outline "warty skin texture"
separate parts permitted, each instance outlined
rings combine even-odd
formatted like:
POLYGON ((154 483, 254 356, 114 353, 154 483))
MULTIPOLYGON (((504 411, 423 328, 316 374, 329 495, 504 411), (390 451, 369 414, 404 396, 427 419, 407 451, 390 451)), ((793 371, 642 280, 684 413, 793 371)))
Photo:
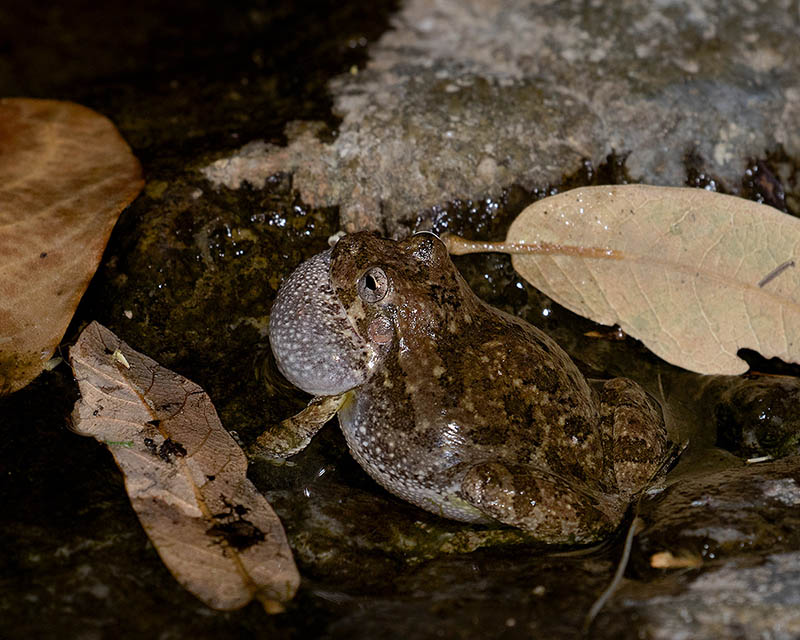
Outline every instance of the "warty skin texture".
MULTIPOLYGON (((279 368, 295 385, 319 396, 336 396, 327 404, 329 415, 336 411, 351 454, 374 479, 397 495, 439 515, 468 522, 500 522, 520 527, 547 543, 588 543, 603 537, 618 525, 630 501, 653 477, 665 455, 666 437, 659 405, 632 381, 620 378, 590 385, 567 355, 551 338, 525 321, 493 308, 476 297, 455 268, 443 244, 433 234, 418 234, 402 242, 387 241, 365 232, 342 237, 333 249, 302 264, 280 290, 271 316, 270 334, 279 368)), ((260 437, 261 448, 274 456, 287 453, 277 434, 260 437)), ((282 427, 302 430, 306 443, 321 424, 309 426, 301 414, 282 427)))

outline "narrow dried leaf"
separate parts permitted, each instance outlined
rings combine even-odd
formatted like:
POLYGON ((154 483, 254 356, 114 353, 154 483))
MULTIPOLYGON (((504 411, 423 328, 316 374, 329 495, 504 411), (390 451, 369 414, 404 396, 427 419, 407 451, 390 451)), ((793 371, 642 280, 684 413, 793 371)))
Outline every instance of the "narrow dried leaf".
POLYGON ((653 554, 650 559, 650 566, 654 568, 667 569, 697 568, 703 566, 703 560, 701 555, 695 552, 686 550, 678 553, 677 555, 673 555, 671 551, 663 551, 653 554))
POLYGON ((53 354, 97 266, 119 213, 136 197, 143 184, 140 165, 112 123, 100 114, 74 103, 31 99, 0 99, 0 394, 12 392, 24 386, 40 373, 53 354))
POLYGON ((73 412, 75 430, 107 444, 125 477, 126 490, 144 528, 161 557, 178 581, 211 608, 226 610, 240 608, 257 597, 269 612, 280 611, 280 604, 291 599, 299 586, 299 576, 278 516, 246 477, 247 462, 244 453, 222 426, 208 395, 197 385, 136 352, 95 321, 84 330, 70 353, 70 361, 82 395, 73 412))
POLYGON ((642 340, 655 354, 678 366, 706 374, 738 374, 747 370, 747 364, 736 355, 739 348, 750 348, 766 356, 800 363, 800 220, 765 205, 730 196, 697 189, 630 185, 581 188, 543 199, 526 208, 510 226, 506 243, 544 245, 544 253, 513 253, 512 263, 521 276, 560 304, 603 325, 617 324, 628 334, 642 340))

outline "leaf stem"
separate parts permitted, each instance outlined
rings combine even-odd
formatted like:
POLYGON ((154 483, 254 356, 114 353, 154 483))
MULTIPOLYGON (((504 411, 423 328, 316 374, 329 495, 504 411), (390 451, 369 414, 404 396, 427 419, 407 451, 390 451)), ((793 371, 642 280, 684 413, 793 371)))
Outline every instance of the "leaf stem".
POLYGON ((475 253, 498 252, 514 255, 525 254, 552 255, 562 255, 592 258, 613 259, 618 260, 623 259, 624 255, 621 251, 607 248, 575 246, 544 242, 506 242, 472 241, 450 233, 444 233, 441 237, 451 255, 463 255, 475 253))

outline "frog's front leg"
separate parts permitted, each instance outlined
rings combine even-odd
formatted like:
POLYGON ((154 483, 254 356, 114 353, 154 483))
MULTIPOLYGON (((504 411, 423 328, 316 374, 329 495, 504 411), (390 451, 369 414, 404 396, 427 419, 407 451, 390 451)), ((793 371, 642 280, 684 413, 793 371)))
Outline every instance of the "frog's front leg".
POLYGON ((347 393, 334 396, 322 396, 313 398, 305 409, 299 413, 281 422, 278 426, 267 430, 259 436, 248 453, 257 457, 286 458, 296 454, 303 450, 309 443, 315 434, 335 415, 346 399, 347 393))
POLYGON ((461 484, 461 496, 483 513, 503 523, 521 528, 547 544, 580 544, 594 542, 614 530, 621 520, 626 504, 615 497, 596 492, 555 475, 524 465, 509 466, 499 462, 485 462, 474 466, 468 470, 461 484))
POLYGON ((628 378, 615 378, 605 381, 591 381, 600 396, 599 409, 604 458, 613 463, 613 478, 620 492, 628 496, 633 496, 647 487, 658 473, 667 454, 667 435, 661 405, 636 383, 628 378))

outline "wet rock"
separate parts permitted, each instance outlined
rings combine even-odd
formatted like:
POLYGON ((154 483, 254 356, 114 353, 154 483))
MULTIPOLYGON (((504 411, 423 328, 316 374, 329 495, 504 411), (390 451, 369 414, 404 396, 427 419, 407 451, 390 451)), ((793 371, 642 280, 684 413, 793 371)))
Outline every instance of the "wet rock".
POLYGON ((288 384, 272 372, 267 331, 270 308, 282 278, 311 251, 327 248, 327 237, 336 229, 335 211, 304 208, 293 191, 285 174, 271 179, 266 190, 256 193, 249 189, 217 193, 200 188, 208 185, 191 172, 183 172, 164 180, 152 181, 119 224, 84 305, 84 318, 105 320, 129 342, 166 366, 189 372, 211 395, 224 422, 246 439, 254 438, 273 415, 277 417, 282 408, 271 400, 276 385, 288 384))
POLYGON ((713 404, 717 430, 717 445, 744 459, 767 455, 777 458, 788 455, 800 453, 800 379, 786 376, 729 379, 721 380, 717 386, 719 394, 713 404))
POLYGON ((649 526, 638 537, 640 553, 645 564, 654 553, 670 551, 674 557, 691 553, 708 560, 745 554, 787 551, 800 549, 800 456, 791 456, 779 461, 748 465, 693 477, 689 474, 679 478, 663 492, 644 501, 640 513, 649 526))
POLYGON ((579 630, 593 599, 604 587, 613 562, 609 557, 589 559, 548 558, 522 549, 511 555, 490 550, 482 550, 466 556, 440 558, 397 577, 395 594, 386 598, 375 592, 361 600, 361 607, 348 607, 329 628, 327 638, 383 638, 395 640, 439 638, 468 639, 479 638, 508 640, 538 638, 580 638, 579 630))
POLYGON ((380 228, 394 235, 402 234, 418 211, 453 198, 492 195, 513 182, 529 188, 555 183, 587 157, 596 164, 611 152, 628 153, 628 168, 636 181, 677 186, 687 181, 685 158, 691 156, 709 177, 708 184, 736 192, 749 160, 781 147, 790 155, 800 154, 800 57, 796 56, 800 19, 790 3, 743 0, 722 4, 705 0, 688 5, 639 1, 623 3, 498 0, 479 2, 410 0, 394 20, 394 28, 373 45, 367 68, 333 80, 334 111, 343 118, 335 140, 325 145, 305 131, 288 130, 289 148, 251 146, 204 169, 211 182, 235 188, 244 180, 258 187, 276 170, 294 171, 294 185, 310 205, 340 205, 343 229, 380 228))
POLYGON ((761 558, 742 558, 723 563, 718 563, 699 573, 673 573, 646 585, 630 584, 618 594, 617 604, 605 612, 594 628, 598 637, 632 638, 714 640, 721 638, 767 638, 775 640, 788 640, 800 637, 800 552, 768 554, 761 558), (636 628, 621 623, 632 616, 637 620, 636 628))
POLYGON ((622 587, 594 626, 597 637, 635 638, 796 638, 800 632, 800 553, 796 552, 800 544, 800 456, 771 463, 750 465, 718 472, 679 479, 662 493, 642 502, 640 514, 648 525, 637 539, 629 575, 637 578, 622 587), (655 557, 669 553, 669 561, 656 569, 655 557), (637 620, 635 630, 620 621, 637 620))

